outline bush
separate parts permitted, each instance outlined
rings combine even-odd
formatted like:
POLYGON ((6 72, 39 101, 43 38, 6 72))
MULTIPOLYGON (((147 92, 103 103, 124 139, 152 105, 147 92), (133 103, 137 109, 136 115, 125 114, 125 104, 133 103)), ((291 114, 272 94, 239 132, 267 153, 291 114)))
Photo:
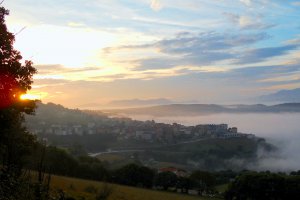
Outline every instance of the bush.
POLYGON ((104 200, 108 199, 108 198, 113 192, 113 186, 109 185, 106 182, 100 189, 97 195, 96 196, 96 200, 104 200))
POLYGON ((88 193, 95 194, 97 193, 97 188, 95 186, 91 185, 88 186, 83 190, 88 193))
POLYGON ((275 199, 279 200, 292 199, 300 199, 300 176, 288 176, 281 174, 277 174, 268 172, 262 173, 252 172, 248 172, 239 176, 230 184, 228 189, 225 193, 225 199, 229 200, 236 199, 275 199))

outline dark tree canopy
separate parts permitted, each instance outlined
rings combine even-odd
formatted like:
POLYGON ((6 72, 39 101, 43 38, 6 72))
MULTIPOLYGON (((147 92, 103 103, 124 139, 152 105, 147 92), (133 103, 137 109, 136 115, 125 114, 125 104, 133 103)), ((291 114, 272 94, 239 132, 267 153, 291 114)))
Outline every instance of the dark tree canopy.
POLYGON ((208 193, 212 192, 216 182, 216 179, 215 177, 212 173, 204 171, 197 170, 199 171, 195 171, 190 175, 191 179, 194 180, 195 185, 198 191, 198 194, 201 195, 205 192, 208 193))
MULTIPOLYGON (((21 63, 22 59, 20 52, 14 49, 13 45, 15 41, 15 35, 8 31, 5 21, 5 16, 9 14, 8 10, 0 6, 0 151, 4 151, 3 148, 8 149, 9 144, 13 143, 13 139, 22 138, 20 135, 24 134, 26 131, 22 126, 24 112, 28 114, 33 113, 35 106, 35 101, 29 100, 20 101, 20 95, 25 93, 32 88, 31 87, 33 74, 37 73, 36 70, 32 65, 32 61, 25 61, 25 65, 21 63)), ((5 152, 1 152, 0 158, 5 159, 5 152)))
POLYGON ((36 69, 32 65, 32 61, 25 61, 25 65, 21 63, 22 57, 19 51, 15 50, 13 46, 15 39, 15 35, 9 32, 5 23, 5 16, 9 14, 8 10, 0 6, 0 109, 9 108, 13 106, 19 109, 23 112, 28 112, 31 110, 27 108, 33 105, 25 102, 20 102, 19 96, 24 93, 31 89, 32 80, 32 76, 36 73, 36 69))
POLYGON ((158 174, 155 179, 155 186, 157 187, 161 187, 165 190, 168 190, 168 188, 173 187, 175 187, 177 182, 177 177, 174 173, 170 172, 162 172, 158 174))
POLYGON ((35 101, 30 100, 22 101, 20 99, 20 95, 25 93, 31 89, 32 80, 32 76, 36 73, 36 69, 32 65, 32 61, 26 61, 22 65, 22 57, 19 51, 15 50, 13 46, 15 39, 15 35, 9 32, 5 23, 5 16, 10 13, 4 8, 0 6, 0 181, 0 197, 4 199, 29 199, 23 195, 22 191, 24 187, 22 187, 23 181, 21 178, 24 171, 23 166, 25 157, 29 154, 35 142, 35 138, 29 133, 23 125, 24 117, 24 113, 30 114, 33 113, 35 106, 35 101))
POLYGON ((150 188, 152 187, 154 175, 154 172, 149 168, 132 163, 125 166, 115 171, 114 174, 113 180, 117 183, 126 185, 143 187, 150 188))
POLYGON ((260 172, 262 173, 254 172, 247 172, 242 174, 235 179, 232 183, 230 183, 229 187, 225 194, 225 199, 228 200, 240 199, 241 200, 259 200, 272 199, 276 200, 295 199, 300 199, 300 177, 296 175, 297 176, 288 176, 286 175, 267 172, 260 172))

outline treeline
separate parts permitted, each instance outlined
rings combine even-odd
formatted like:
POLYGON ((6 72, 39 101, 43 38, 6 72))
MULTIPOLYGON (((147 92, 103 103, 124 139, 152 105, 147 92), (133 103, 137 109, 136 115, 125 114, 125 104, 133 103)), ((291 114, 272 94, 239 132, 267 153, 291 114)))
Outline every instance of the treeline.
POLYGON ((192 189, 197 191, 199 195, 212 194, 216 193, 214 186, 227 183, 237 175, 237 173, 232 171, 209 172, 205 171, 195 171, 184 176, 177 176, 175 173, 167 171, 159 173, 157 170, 135 163, 129 164, 114 170, 110 170, 108 165, 95 158, 90 157, 86 155, 80 155, 74 156, 70 154, 69 150, 59 148, 51 146, 46 147, 46 146, 39 143, 32 149, 31 155, 27 157, 25 163, 26 163, 25 168, 35 171, 41 171, 45 174, 52 174, 86 179, 113 183, 137 187, 147 188, 151 189, 152 188, 162 190, 168 190, 179 191, 183 193, 187 193, 192 189))
POLYGON ((109 175, 108 171, 104 165, 100 160, 88 156, 83 154, 79 154, 78 156, 73 156, 65 149, 58 148, 53 146, 46 147, 46 146, 39 143, 32 149, 32 153, 26 158, 25 164, 25 168, 37 171, 42 171, 43 173, 74 177, 95 180, 106 180, 109 175))
POLYGON ((270 199, 275 200, 296 199, 300 199, 300 171, 296 172, 293 172, 288 175, 284 173, 259 172, 247 172, 242 174, 235 178, 235 180, 229 184, 229 186, 225 194, 225 200, 261 200, 270 199))
POLYGON ((148 167, 133 163, 114 170, 110 170, 107 165, 96 158, 93 158, 83 154, 71 155, 72 151, 51 146, 47 146, 37 143, 32 149, 31 154, 25 160, 25 168, 37 171, 41 171, 46 174, 51 174, 74 177, 92 180, 101 181, 137 187, 186 193, 192 190, 201 196, 216 195, 223 197, 227 200, 240 199, 240 200, 273 199, 300 199, 300 171, 295 171, 288 174, 284 173, 258 172, 249 171, 245 170, 240 172, 236 172, 229 170, 226 171, 212 172, 196 170, 183 176, 178 176, 174 173, 169 171, 161 172, 148 167), (225 192, 221 194, 216 191, 216 185, 229 184, 225 192))

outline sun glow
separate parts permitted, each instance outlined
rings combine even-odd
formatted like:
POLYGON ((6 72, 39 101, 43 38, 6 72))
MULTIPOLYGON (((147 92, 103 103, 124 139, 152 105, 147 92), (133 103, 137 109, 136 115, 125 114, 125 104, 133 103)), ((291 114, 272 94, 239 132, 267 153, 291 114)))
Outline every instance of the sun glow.
POLYGON ((20 97, 21 100, 40 100, 44 97, 47 96, 47 93, 29 93, 25 94, 22 94, 20 97))
POLYGON ((82 27, 66 27, 50 25, 38 25, 26 27, 26 31, 22 32, 22 34, 18 35, 15 46, 19 49, 26 58, 32 57, 32 61, 36 64, 56 64, 58 63, 68 67, 77 67, 79 68, 85 66, 97 66, 103 64, 98 57, 98 52, 104 47, 112 45, 115 39, 115 35, 106 32, 82 27))
POLYGON ((39 100, 40 98, 40 96, 31 94, 24 94, 20 96, 20 99, 23 100, 39 100))

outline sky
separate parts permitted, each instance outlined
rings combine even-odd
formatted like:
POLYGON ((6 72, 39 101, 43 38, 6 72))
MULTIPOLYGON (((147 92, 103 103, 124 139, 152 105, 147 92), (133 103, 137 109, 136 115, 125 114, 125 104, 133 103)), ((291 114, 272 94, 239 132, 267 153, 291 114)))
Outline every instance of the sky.
POLYGON ((2 5, 11 12, 6 21, 10 31, 16 35, 15 48, 21 52, 24 60, 32 60, 38 72, 34 77, 34 84, 30 93, 37 95, 44 102, 54 102, 73 108, 96 108, 105 107, 110 101, 137 99, 145 100, 154 99, 166 99, 176 102, 218 103, 222 104, 247 103, 259 96, 285 89, 300 88, 300 0, 128 0, 5 0, 2 5))

